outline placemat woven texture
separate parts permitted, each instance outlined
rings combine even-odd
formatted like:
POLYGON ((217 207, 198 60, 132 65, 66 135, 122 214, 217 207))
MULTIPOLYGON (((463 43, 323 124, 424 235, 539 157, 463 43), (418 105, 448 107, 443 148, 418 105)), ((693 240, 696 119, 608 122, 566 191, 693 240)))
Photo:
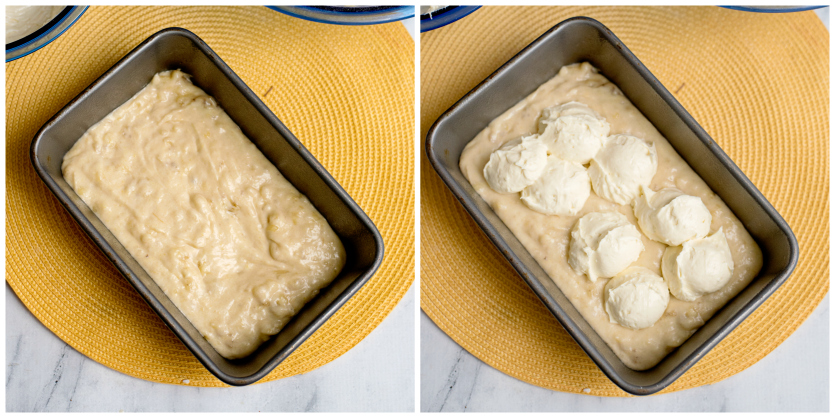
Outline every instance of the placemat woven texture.
MULTIPOLYGON (((511 8, 483 7, 468 17, 446 27, 421 35, 421 138, 444 111, 524 47, 554 25, 572 16, 589 16, 602 22, 635 54, 697 120, 785 218, 799 240, 800 260, 794 273, 774 295, 696 365, 661 394, 718 382, 753 365, 783 342, 810 315, 829 289, 829 33, 814 12, 779 14, 757 14, 712 7, 515 7, 511 8)), ((605 377, 509 265, 458 203, 428 163, 424 152, 421 157, 421 306, 425 313, 458 344, 492 367, 521 380, 553 390, 604 396, 627 396, 605 377)))
POLYGON ((36 53, 6 64, 7 207, 7 282, 32 313, 60 338, 91 359, 121 372, 150 381, 201 386, 226 386, 209 373, 151 310, 81 230, 37 177, 29 161, 29 146, 38 129, 64 105, 139 43, 160 29, 177 26, 193 31, 220 56, 289 128, 368 214, 382 234, 386 248, 384 261, 375 276, 321 328, 262 382, 308 372, 339 357, 366 337, 396 305, 414 280, 414 42, 401 23, 367 26, 338 26, 300 20, 262 7, 91 7, 63 36, 36 53))

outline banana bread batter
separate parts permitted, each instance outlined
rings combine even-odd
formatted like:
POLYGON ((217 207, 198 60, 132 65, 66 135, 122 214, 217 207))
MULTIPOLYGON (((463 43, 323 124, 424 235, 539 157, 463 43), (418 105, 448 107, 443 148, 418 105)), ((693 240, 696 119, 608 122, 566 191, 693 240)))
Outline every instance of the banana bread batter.
POLYGON ((63 177, 222 357, 233 359, 247 356, 272 335, 278 333, 299 309, 335 278, 345 263, 345 251, 337 235, 304 195, 297 191, 247 138, 212 98, 192 84, 185 73, 175 70, 157 74, 148 86, 88 130, 63 158, 63 177))

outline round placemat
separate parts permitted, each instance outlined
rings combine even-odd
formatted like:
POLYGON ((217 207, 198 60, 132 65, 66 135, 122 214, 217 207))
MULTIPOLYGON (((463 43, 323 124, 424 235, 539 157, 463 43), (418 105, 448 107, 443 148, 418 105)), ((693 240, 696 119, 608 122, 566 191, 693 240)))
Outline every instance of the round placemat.
MULTIPOLYGON (((424 139, 430 127, 443 112, 525 46, 554 25, 573 16, 587 16, 599 20, 624 42, 720 145, 788 222, 800 243, 800 260, 794 273, 779 290, 712 351, 662 393, 718 382, 753 365, 783 342, 810 315, 829 289, 829 99, 829 34, 814 12, 782 14, 756 14, 711 7, 483 7, 463 20, 421 36, 421 134, 424 139)), ((421 200, 421 306, 425 313, 457 343, 487 364, 515 378, 552 390, 604 396, 627 396, 605 377, 509 265, 458 203, 428 163, 425 154, 421 156, 420 186, 421 200)))
POLYGON ((401 23, 350 27, 309 22, 260 7, 91 7, 69 31, 42 50, 6 65, 7 213, 7 282, 31 312, 55 334, 84 355, 115 370, 150 381, 201 386, 223 386, 190 353, 92 243, 38 178, 29 161, 29 146, 38 129, 64 105, 139 43, 162 28, 178 26, 195 32, 220 56, 287 126, 357 202, 379 228, 386 246, 384 262, 368 283, 320 329, 261 382, 308 372, 347 352, 373 330, 402 298, 414 279, 414 42, 401 23))

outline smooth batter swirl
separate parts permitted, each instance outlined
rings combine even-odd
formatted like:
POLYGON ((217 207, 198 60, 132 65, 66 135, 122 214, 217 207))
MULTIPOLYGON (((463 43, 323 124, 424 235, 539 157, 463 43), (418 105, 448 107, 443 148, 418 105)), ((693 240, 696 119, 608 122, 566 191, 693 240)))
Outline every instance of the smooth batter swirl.
POLYGON ((231 359, 247 356, 272 335, 277 333, 300 308, 335 278, 345 263, 345 251, 337 235, 304 195, 298 192, 245 136, 214 99, 192 84, 183 72, 171 71, 157 74, 143 90, 88 130, 63 158, 63 177, 220 355, 231 359))

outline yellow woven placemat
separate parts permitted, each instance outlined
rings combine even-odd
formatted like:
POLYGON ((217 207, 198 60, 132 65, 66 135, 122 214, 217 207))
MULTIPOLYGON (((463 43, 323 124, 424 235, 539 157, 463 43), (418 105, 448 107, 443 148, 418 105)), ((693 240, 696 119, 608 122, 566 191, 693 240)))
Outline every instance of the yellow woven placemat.
MULTIPOLYGON (((572 16, 588 16, 599 20, 617 35, 698 121, 786 219, 799 240, 801 258, 794 273, 775 294, 711 352, 663 392, 670 392, 717 382, 750 367, 784 341, 812 312, 829 289, 829 71, 829 34, 814 12, 783 14, 756 14, 711 7, 484 7, 458 22, 421 35, 421 134, 424 139, 433 122, 458 99, 550 27, 572 16)), ((421 158, 421 306, 428 316, 461 346, 491 366, 515 378, 553 390, 605 396, 625 396, 582 351, 482 233, 436 175, 423 154, 421 158)))
POLYGON ((174 336, 91 242, 41 182, 29 163, 29 143, 43 123, 135 46, 160 29, 177 26, 189 29, 202 38, 278 116, 369 215, 382 233, 386 247, 384 262, 374 277, 314 335, 262 381, 269 381, 310 371, 342 355, 369 334, 395 306, 414 280, 414 42, 401 23, 367 26, 337 26, 304 21, 261 7, 92 7, 62 37, 36 53, 6 64, 7 210, 7 281, 30 311, 61 339, 93 360, 127 374, 154 382, 185 383, 194 386, 222 386, 174 336))

